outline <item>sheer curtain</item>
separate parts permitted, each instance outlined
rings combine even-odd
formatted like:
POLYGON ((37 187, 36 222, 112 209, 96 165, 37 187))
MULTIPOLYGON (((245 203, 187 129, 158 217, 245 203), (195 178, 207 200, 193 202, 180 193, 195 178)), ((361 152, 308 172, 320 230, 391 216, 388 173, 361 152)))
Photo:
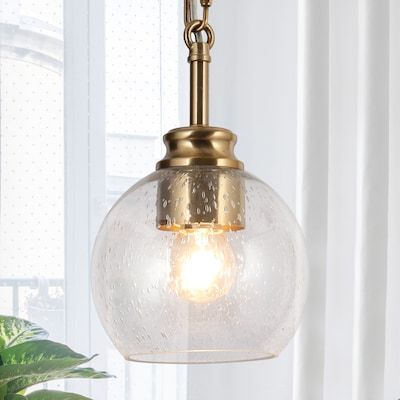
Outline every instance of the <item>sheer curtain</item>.
POLYGON ((218 116, 240 134, 240 154, 248 169, 270 182, 297 211, 308 242, 312 278, 308 304, 303 323, 295 341, 294 355, 290 348, 277 360, 251 365, 212 367, 205 370, 189 368, 189 389, 192 398, 200 399, 204 393, 203 385, 212 382, 206 390, 206 399, 229 398, 320 400, 398 399, 400 395, 400 319, 398 314, 400 275, 399 237, 400 187, 399 170, 400 112, 400 5, 399 1, 350 0, 253 1, 247 5, 221 0, 215 6, 222 20, 216 23, 220 46, 214 58, 217 69, 215 78, 219 82, 217 97, 227 92, 234 94, 227 104, 217 106, 218 116), (219 49, 225 56, 221 62, 219 49), (292 190, 297 187, 297 196, 292 190))
MULTIPOLYGON (((89 354, 100 353, 95 366, 117 374, 117 380, 67 383, 68 388, 98 400, 141 398, 147 400, 253 399, 298 400, 397 400, 400 396, 400 319, 398 309, 400 302, 400 4, 399 0, 252 0, 245 3, 235 0, 214 1, 211 20, 217 33, 212 66, 212 123, 232 129, 239 135, 238 154, 248 170, 269 183, 297 212, 307 238, 312 276, 308 308, 296 340, 275 360, 244 364, 179 367, 125 363, 103 333, 90 299, 89 264, 92 243, 99 224, 111 205, 125 189, 152 170, 162 152, 161 137, 169 128, 187 123, 187 79, 186 54, 181 38, 182 3, 158 0, 0 0, 1 84, 0 312, 32 319, 50 329, 52 339, 65 341, 78 351, 89 354)), ((53 387, 64 388, 61 381, 53 387)))
POLYGON ((400 128, 398 123, 399 105, 399 68, 400 55, 398 26, 400 21, 399 2, 362 0, 341 2, 300 1, 299 6, 299 113, 298 133, 301 145, 299 149, 299 215, 310 244, 310 257, 313 279, 306 316, 296 344, 295 379, 294 399, 393 399, 399 396, 400 388, 398 379, 394 378, 400 361, 398 326, 400 317, 393 310, 398 300, 398 273, 400 260, 397 253, 399 231, 398 216, 399 167, 397 157, 400 128))

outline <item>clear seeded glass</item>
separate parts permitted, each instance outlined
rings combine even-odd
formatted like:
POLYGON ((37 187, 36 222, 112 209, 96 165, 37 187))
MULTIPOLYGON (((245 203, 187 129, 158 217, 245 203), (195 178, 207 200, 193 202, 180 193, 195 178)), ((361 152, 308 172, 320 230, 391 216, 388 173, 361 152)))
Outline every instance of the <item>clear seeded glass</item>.
MULTIPOLYGON (((201 363, 241 361, 271 358, 279 355, 295 333, 305 302, 307 282, 307 260, 302 234, 291 211, 270 187, 251 175, 241 171, 204 167, 159 170, 136 184, 120 199, 107 216, 97 237, 92 262, 92 287, 94 300, 103 325, 114 344, 127 360, 167 363, 201 363), (214 189, 212 184, 221 173, 236 186, 239 181, 244 191, 243 210, 237 211, 245 220, 245 228, 237 231, 201 230, 188 233, 184 231, 171 232, 157 229, 157 217, 158 189, 163 182, 179 179, 182 185, 194 183, 184 177, 193 173, 211 177, 204 196, 204 210, 209 210, 214 189)), ((228 203, 223 207, 237 207, 228 203)), ((232 210, 225 211, 233 215, 232 210)))

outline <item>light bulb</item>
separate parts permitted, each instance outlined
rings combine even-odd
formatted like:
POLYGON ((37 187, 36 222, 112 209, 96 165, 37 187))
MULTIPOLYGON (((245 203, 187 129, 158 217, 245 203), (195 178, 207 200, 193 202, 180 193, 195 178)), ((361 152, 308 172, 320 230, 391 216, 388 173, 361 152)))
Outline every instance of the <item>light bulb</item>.
POLYGON ((233 286, 236 275, 236 262, 234 253, 228 241, 227 234, 220 230, 216 230, 208 228, 190 230, 183 230, 175 234, 170 256, 171 270, 171 286, 178 297, 192 302, 201 303, 213 302, 227 294, 233 286))

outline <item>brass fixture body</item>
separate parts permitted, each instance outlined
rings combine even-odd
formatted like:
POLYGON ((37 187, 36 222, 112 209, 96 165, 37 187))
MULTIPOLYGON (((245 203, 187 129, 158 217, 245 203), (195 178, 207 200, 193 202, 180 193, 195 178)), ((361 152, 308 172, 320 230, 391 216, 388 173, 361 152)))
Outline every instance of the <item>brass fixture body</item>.
POLYGON ((219 231, 235 231, 244 229, 244 189, 241 179, 229 169, 223 169, 217 173, 212 169, 206 172, 194 168, 181 168, 165 178, 159 183, 158 190, 157 213, 157 226, 159 230, 170 231, 192 230, 204 228, 209 228, 219 231))
POLYGON ((226 129, 206 126, 190 126, 171 130, 168 134, 164 136, 164 141, 167 150, 165 158, 157 163, 157 170, 171 167, 202 166, 224 167, 243 170, 243 163, 234 157, 234 148, 237 138, 233 133, 226 129))
POLYGON ((228 169, 243 170, 243 163, 235 158, 234 149, 237 139, 233 133, 227 129, 209 126, 209 65, 211 61, 210 52, 215 40, 214 32, 208 22, 208 10, 211 5, 212 0, 200 0, 204 11, 203 20, 191 20, 191 0, 186 0, 185 19, 186 26, 184 38, 189 49, 190 77, 190 126, 174 129, 164 136, 164 141, 167 151, 165 157, 157 163, 157 170, 169 168, 181 169, 182 174, 176 174, 170 179, 166 179, 159 184, 157 204, 157 226, 159 230, 173 231, 202 228, 211 228, 224 231, 239 230, 244 229, 244 189, 240 178, 228 169), (205 177, 199 173, 198 167, 226 168, 227 169, 205 177), (203 30, 207 36, 207 42, 192 41, 193 35, 197 36, 203 30), (210 196, 201 195, 210 191, 210 178, 212 182, 213 192, 210 196), (205 205, 205 200, 210 203, 205 205))

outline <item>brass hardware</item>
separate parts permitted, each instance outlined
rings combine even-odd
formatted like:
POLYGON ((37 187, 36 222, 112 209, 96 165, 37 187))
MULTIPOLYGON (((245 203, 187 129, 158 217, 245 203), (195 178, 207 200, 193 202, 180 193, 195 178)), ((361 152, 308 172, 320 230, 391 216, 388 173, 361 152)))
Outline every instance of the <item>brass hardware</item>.
POLYGON ((184 23, 186 27, 193 19, 193 13, 192 0, 185 0, 184 9, 184 23))
MULTIPOLYGON (((228 130, 209 126, 209 65, 211 61, 210 50, 215 40, 214 32, 207 20, 203 29, 207 35, 207 42, 199 42, 192 38, 193 34, 200 31, 204 21, 193 19, 192 10, 192 0, 185 0, 185 41, 190 50, 188 60, 190 64, 190 126, 173 130, 163 137, 167 150, 166 157, 157 164, 157 169, 186 166, 208 166, 243 169, 243 163, 237 160, 234 155, 234 147, 236 143, 236 136, 228 130)), ((208 9, 212 5, 212 0, 200 0, 203 7, 208 9)))
MULTIPOLYGON (((210 51, 210 47, 209 43, 196 43, 198 42, 191 44, 190 53, 188 59, 188 63, 205 62, 209 63, 211 62, 210 51)), ((203 74, 205 75, 204 79, 208 80, 208 72, 207 70, 207 74, 203 74)), ((196 79, 194 79, 194 84, 196 81, 196 79)))
POLYGON ((210 51, 215 41, 215 34, 208 21, 209 9, 213 0, 199 0, 203 10, 203 20, 197 19, 193 14, 193 0, 185 0, 185 27, 184 40, 189 49, 190 77, 190 126, 174 129, 164 136, 164 141, 167 151, 165 157, 157 163, 157 170, 170 168, 174 170, 158 184, 157 205, 157 228, 166 231, 193 230, 203 228, 224 231, 234 231, 244 229, 245 211, 244 189, 242 180, 235 170, 243 170, 243 163, 235 158, 234 151, 237 136, 225 128, 209 127, 209 65, 211 61, 210 51), (201 31, 207 35, 206 42, 202 41, 201 31), (199 167, 209 167, 206 171, 199 167))
MULTIPOLYGON (((194 42, 195 43, 201 43, 203 42, 194 41, 192 39, 192 35, 195 33, 199 33, 200 31, 198 30, 201 25, 202 22, 198 20, 195 20, 186 26, 184 34, 184 38, 186 45, 190 50, 194 42)), ((208 42, 210 48, 212 48, 215 42, 215 34, 213 29, 208 23, 202 30, 206 31, 207 37, 207 44, 208 42)))
POLYGON ((196 168, 179 168, 162 180, 158 185, 157 218, 157 229, 168 231, 193 230, 207 228, 223 231, 235 231, 244 229, 244 203, 245 205, 243 182, 237 174, 228 169, 215 171, 211 168, 207 173, 201 172, 196 168))
POLYGON ((212 4, 212 0, 200 0, 200 3, 203 9, 203 16, 202 20, 195 19, 193 5, 193 0, 185 0, 184 11, 184 20, 185 26, 187 26, 191 23, 195 21, 199 21, 202 23, 196 28, 196 32, 199 32, 205 29, 205 28, 208 24, 209 12, 209 8, 210 8, 212 4))
MULTIPOLYGON (((215 41, 215 35, 213 30, 208 23, 208 12, 203 21, 193 19, 192 10, 192 0, 185 0, 185 31, 184 36, 185 42, 190 51, 188 60, 190 64, 190 78, 191 76, 190 95, 191 102, 190 111, 190 125, 209 125, 209 64, 211 61, 210 50, 213 46, 215 41), (197 35, 194 42, 192 38, 192 34, 205 31, 207 35, 207 43, 199 42, 197 35)), ((204 10, 208 10, 211 5, 211 0, 200 0, 204 10)))
POLYGON ((243 170, 243 163, 235 158, 234 149, 237 139, 233 133, 225 129, 206 126, 192 126, 182 128, 174 129, 164 136, 164 140, 167 150, 165 158, 157 163, 157 170, 172 167, 195 166, 209 166, 230 168, 243 170))
POLYGON ((209 125, 209 64, 211 61, 209 50, 209 45, 206 43, 194 43, 191 48, 189 57, 190 67, 190 125, 209 125))

